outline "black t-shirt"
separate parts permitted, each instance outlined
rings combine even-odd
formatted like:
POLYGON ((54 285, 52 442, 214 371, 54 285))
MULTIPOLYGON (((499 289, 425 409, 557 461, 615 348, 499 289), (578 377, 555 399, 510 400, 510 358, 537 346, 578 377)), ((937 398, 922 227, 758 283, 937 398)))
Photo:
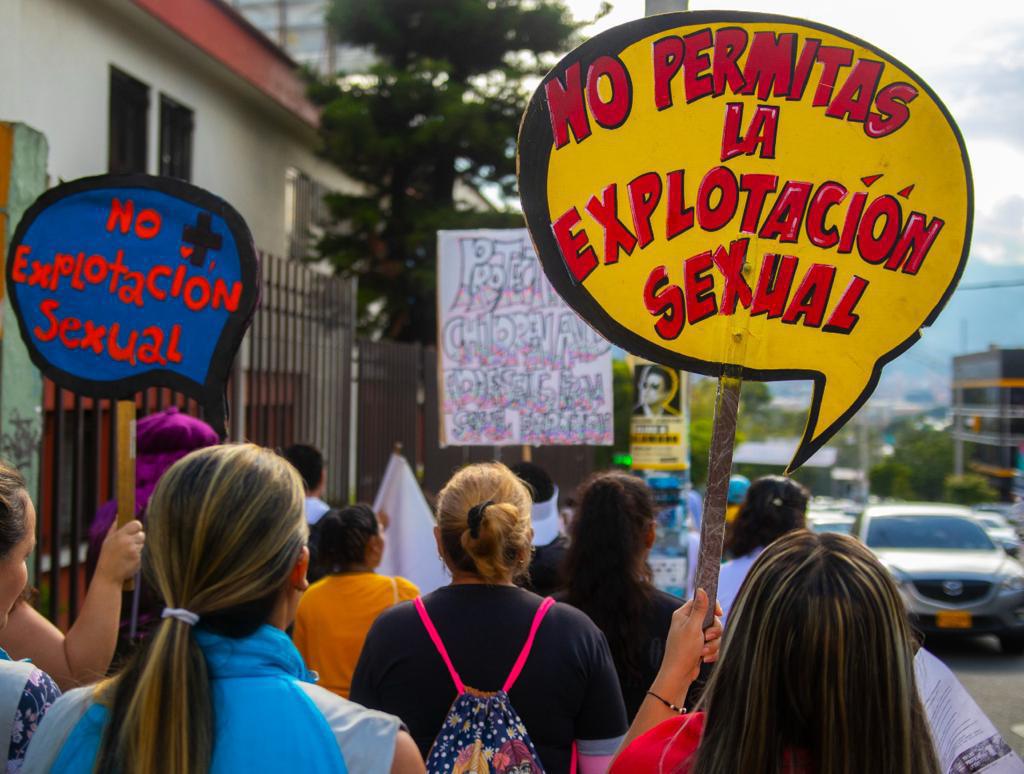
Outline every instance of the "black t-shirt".
POLYGON ((534 554, 529 569, 529 581, 524 587, 542 596, 552 595, 564 587, 561 571, 561 567, 568 549, 568 539, 561 535, 547 545, 535 547, 534 554))
MULTIPOLYGON (((635 635, 644 642, 640 666, 641 674, 629 680, 623 673, 618 676, 628 719, 632 721, 652 684, 660 668, 673 613, 684 604, 684 600, 659 590, 654 590, 648 614, 635 635)), ((566 593, 556 595, 557 599, 564 600, 566 593)))
MULTIPOLYGON (((614 739, 626 733, 627 724, 616 674, 605 637, 583 613, 569 606, 557 603, 545 615, 523 670, 509 692, 511 704, 522 719, 548 773, 557 774, 569 771, 572 740, 614 739)), ((411 601, 387 609, 371 627, 354 673, 351 700, 401 717, 425 758, 456 696, 452 679, 411 601)), ((523 646, 542 598, 516 587, 464 584, 444 587, 424 597, 425 606, 465 686, 484 691, 500 690, 523 646)))

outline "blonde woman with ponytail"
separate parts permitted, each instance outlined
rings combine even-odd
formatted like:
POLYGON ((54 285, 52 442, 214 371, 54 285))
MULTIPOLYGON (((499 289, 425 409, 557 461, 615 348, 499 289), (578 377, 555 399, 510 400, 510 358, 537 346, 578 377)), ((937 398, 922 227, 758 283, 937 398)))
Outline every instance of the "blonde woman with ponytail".
POLYGON ((291 465, 273 453, 249 444, 201 449, 180 460, 165 473, 149 502, 143 571, 166 605, 153 636, 117 676, 94 687, 73 690, 54 705, 31 745, 25 770, 64 772, 144 772, 154 774, 285 770, 327 772, 422 772, 422 760, 397 718, 362 708, 312 684, 313 679, 284 631, 290 624, 306 582, 308 528, 304 517, 302 481, 291 465))
MULTIPOLYGON (((456 721, 449 710, 464 694, 489 695, 508 685, 506 693, 547 774, 562 774, 571 770, 574 754, 581 774, 604 771, 627 726, 618 681, 605 637, 583 613, 565 604, 554 604, 513 584, 526 573, 532 553, 531 498, 523 483, 504 464, 473 464, 457 472, 437 497, 436 547, 452 576, 452 583, 417 600, 396 605, 383 613, 371 627, 353 678, 351 697, 369 707, 400 715, 425 757, 441 732, 448 738, 468 730, 469 718, 456 721), (429 619, 453 669, 448 668, 426 624, 429 619), (532 629, 535 633, 531 648, 524 646, 532 629)), ((516 741, 478 765, 493 774, 528 770, 521 756, 526 746, 516 741)), ((464 770, 471 748, 465 749, 450 771, 464 770)))

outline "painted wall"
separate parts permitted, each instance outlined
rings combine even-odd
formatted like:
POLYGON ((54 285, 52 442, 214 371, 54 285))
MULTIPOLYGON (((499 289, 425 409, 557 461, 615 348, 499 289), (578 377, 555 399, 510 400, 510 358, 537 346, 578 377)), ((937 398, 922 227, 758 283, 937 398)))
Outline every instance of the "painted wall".
POLYGON ((107 172, 109 75, 111 65, 150 86, 148 171, 158 172, 159 95, 163 93, 194 111, 192 182, 229 200, 248 221, 258 248, 285 256, 285 178, 288 167, 297 168, 334 190, 355 191, 354 182, 315 156, 316 134, 313 128, 127 0, 1 0, 0 5, 0 120, 22 122, 44 133, 50 148, 49 171, 52 182, 107 172))

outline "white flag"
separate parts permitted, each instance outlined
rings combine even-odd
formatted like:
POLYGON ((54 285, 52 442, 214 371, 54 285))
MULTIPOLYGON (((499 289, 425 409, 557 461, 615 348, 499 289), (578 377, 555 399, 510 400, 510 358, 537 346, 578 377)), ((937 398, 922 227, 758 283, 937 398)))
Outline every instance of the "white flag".
POLYGON ((381 564, 377 571, 382 574, 402 576, 418 586, 422 595, 448 584, 449 578, 437 551, 433 531, 435 524, 432 513, 409 464, 401 454, 393 453, 389 461, 383 479, 373 504, 374 512, 386 512, 391 523, 384 534, 385 548, 381 564))

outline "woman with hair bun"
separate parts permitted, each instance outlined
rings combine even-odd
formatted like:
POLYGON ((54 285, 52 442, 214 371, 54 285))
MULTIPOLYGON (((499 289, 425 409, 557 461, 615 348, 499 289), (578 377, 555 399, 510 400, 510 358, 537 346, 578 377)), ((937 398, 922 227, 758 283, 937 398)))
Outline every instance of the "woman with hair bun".
POLYGON ((383 557, 384 542, 379 521, 371 507, 365 504, 357 504, 338 510, 329 510, 316 525, 319 564, 325 576, 313 584, 303 596, 298 608, 293 638, 308 667, 319 674, 321 686, 348 699, 353 673, 370 626, 382 611, 402 601, 414 599, 419 593, 419 588, 404 578, 379 575, 374 572, 383 557))
POLYGON ((165 605, 153 635, 116 676, 93 687, 72 690, 55 703, 37 732, 25 762, 26 771, 170 774, 249 771, 354 772, 423 772, 422 760, 397 718, 353 704, 316 685, 286 633, 307 583, 308 537, 302 481, 292 465, 271 451, 251 445, 225 445, 196 450, 173 465, 159 481, 147 507, 148 538, 143 561, 144 572, 165 605))
MULTIPOLYGON (((401 716, 425 757, 446 722, 454 722, 449 709, 468 692, 478 696, 504 690, 548 774, 569 772, 576 747, 579 772, 604 772, 627 726, 616 674, 605 637, 585 615, 571 606, 550 602, 515 585, 514 581, 525 573, 531 557, 531 498, 523 483, 502 463, 489 463, 466 466, 455 474, 438 496, 435 534, 438 550, 452 576, 452 583, 425 596, 415 604, 401 604, 384 612, 371 627, 353 679, 352 698, 365 705, 401 716), (524 647, 532 630, 535 634, 530 647, 524 647), (447 653, 441 655, 434 636, 447 653)), ((514 764, 521 749, 510 741, 486 763, 487 771, 535 771, 529 763, 514 764)), ((458 766, 471 765, 472 747, 459 752, 458 766)), ((463 723, 444 728, 446 734, 458 733, 463 723)))

